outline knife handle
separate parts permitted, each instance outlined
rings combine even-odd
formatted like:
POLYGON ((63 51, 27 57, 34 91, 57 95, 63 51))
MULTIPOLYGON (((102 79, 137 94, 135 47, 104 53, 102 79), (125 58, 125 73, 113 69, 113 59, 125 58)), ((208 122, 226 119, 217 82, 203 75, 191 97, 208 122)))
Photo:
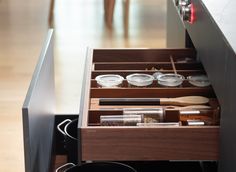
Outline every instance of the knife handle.
POLYGON ((99 101, 99 105, 160 105, 160 99, 158 98, 100 98, 99 101))

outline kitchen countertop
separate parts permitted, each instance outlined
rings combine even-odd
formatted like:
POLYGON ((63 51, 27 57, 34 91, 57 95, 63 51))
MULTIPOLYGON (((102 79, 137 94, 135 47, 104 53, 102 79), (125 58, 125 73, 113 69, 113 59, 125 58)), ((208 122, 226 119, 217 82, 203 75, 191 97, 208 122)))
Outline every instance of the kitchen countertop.
POLYGON ((236 1, 232 0, 201 0, 204 5, 209 12, 212 18, 218 26, 222 33, 225 37, 227 41, 234 51, 236 54, 236 19, 235 21, 236 13, 236 1))

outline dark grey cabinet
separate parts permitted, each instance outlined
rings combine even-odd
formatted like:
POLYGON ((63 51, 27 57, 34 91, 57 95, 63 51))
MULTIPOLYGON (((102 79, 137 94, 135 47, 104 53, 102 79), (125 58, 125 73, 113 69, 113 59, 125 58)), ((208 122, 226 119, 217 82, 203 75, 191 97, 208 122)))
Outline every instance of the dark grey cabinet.
MULTIPOLYGON (((179 26, 174 27, 173 24, 169 29, 170 32, 181 32, 184 28, 186 31, 197 52, 197 56, 202 63, 214 88, 217 97, 221 105, 220 139, 220 147, 219 166, 218 171, 223 172, 232 172, 236 170, 236 141, 234 136, 236 133, 236 125, 234 125, 236 118, 235 114, 236 112, 235 106, 236 98, 236 91, 235 93, 236 83, 235 78, 236 70, 235 35, 236 33, 234 28, 235 22, 229 22, 231 14, 233 13, 235 6, 234 2, 225 2, 221 3, 202 0, 192 0, 191 2, 194 8, 194 13, 195 21, 192 23, 186 22, 182 22, 182 27, 176 31, 179 26), (228 3, 228 5, 224 4, 228 3)), ((170 4, 172 10, 178 11, 178 9, 175 5, 175 0, 168 3, 170 4)), ((179 22, 183 19, 178 18, 174 17, 179 22)), ((174 43, 178 43, 177 38, 174 43)))

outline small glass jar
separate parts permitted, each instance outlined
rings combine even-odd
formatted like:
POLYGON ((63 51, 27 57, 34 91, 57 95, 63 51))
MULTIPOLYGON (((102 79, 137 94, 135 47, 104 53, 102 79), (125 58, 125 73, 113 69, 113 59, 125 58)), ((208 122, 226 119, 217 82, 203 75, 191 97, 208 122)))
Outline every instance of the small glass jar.
POLYGON ((161 122, 159 123, 137 123, 137 126, 141 126, 156 127, 176 127, 180 126, 180 123, 178 122, 161 122))
POLYGON ((205 122, 200 120, 187 120, 187 123, 185 123, 189 126, 204 126, 205 124, 205 122))
POLYGON ((137 114, 132 114, 114 115, 101 115, 100 118, 100 125, 103 126, 137 126, 138 123, 156 123, 163 122, 163 115, 155 113, 151 114, 150 113, 146 114, 140 113, 135 113, 137 114))
POLYGON ((158 72, 153 73, 153 75, 154 79, 158 80, 159 77, 165 74, 163 74, 163 73, 158 71, 158 72))
POLYGON ((205 75, 197 75, 195 76, 188 76, 187 79, 189 83, 195 86, 200 87, 206 87, 210 85, 210 82, 207 76, 205 75))
POLYGON ((164 74, 158 77, 158 84, 163 85, 161 86, 175 87, 181 85, 184 80, 185 80, 184 76, 178 74, 170 73, 168 74, 164 74))
POLYGON ((136 74, 131 74, 126 77, 127 81, 128 82, 130 87, 134 86, 135 87, 146 87, 152 84, 154 79, 155 78, 151 75, 145 74, 134 73, 136 74))
POLYGON ((142 119, 143 123, 154 123, 163 122, 164 118, 164 109, 160 107, 161 108, 124 108, 123 110, 123 114, 126 115, 142 115, 142 119))
POLYGON ((124 79, 122 76, 113 74, 109 74, 105 75, 100 75, 95 78, 95 79, 97 82, 98 87, 100 87, 105 88, 103 87, 112 88, 121 87, 124 79))
POLYGON ((142 117, 143 119, 142 115, 101 115, 100 118, 100 125, 103 126, 135 126, 138 124, 136 123, 141 123, 142 121, 142 117))

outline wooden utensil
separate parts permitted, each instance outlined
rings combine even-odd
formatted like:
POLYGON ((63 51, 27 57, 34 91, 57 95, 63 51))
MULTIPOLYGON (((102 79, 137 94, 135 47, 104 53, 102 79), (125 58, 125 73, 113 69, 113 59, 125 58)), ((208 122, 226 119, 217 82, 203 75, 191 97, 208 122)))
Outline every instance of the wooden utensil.
POLYGON ((195 110, 202 109, 210 109, 211 107, 212 106, 204 105, 189 105, 187 106, 167 106, 164 108, 168 109, 183 110, 188 110, 197 109, 195 110))
POLYGON ((209 99, 205 97, 201 96, 183 96, 185 97, 169 98, 100 98, 99 101, 99 105, 174 105, 181 106, 196 105, 207 104, 209 101, 209 99))

